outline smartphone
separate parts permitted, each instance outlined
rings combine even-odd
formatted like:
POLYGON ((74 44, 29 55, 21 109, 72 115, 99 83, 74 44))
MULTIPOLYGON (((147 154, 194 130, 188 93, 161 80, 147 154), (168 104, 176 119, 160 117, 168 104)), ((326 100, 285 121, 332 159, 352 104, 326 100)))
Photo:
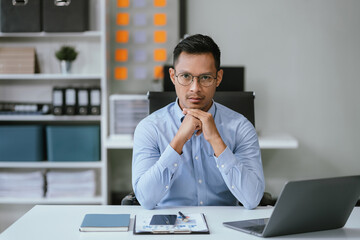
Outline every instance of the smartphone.
POLYGON ((177 217, 177 215, 153 215, 153 216, 150 222, 150 225, 175 225, 177 217))

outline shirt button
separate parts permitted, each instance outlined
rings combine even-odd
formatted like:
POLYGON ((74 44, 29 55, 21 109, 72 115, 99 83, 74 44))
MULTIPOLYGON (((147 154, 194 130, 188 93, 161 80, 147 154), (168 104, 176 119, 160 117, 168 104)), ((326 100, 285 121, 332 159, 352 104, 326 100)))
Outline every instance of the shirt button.
POLYGON ((168 189, 170 187, 168 185, 164 188, 168 189))
POLYGON ((233 184, 231 188, 234 189, 235 188, 233 184))
POLYGON ((176 163, 175 162, 174 167, 177 167, 179 165, 176 163))
POLYGON ((203 205, 203 201, 200 201, 200 205, 203 205))
POLYGON ((219 168, 219 165, 217 165, 217 168, 219 168))
POLYGON ((198 181, 201 185, 202 181, 200 178, 198 181))
POLYGON ((198 156, 196 156, 195 159, 198 160, 198 156))
POLYGON ((226 166, 223 164, 220 166, 223 168, 226 166))

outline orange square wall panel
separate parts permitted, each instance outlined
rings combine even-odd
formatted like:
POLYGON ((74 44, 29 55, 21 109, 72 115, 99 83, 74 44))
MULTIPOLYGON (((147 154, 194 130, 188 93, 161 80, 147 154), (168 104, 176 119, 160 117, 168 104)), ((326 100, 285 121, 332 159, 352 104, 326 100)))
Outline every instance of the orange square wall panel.
POLYGON ((166 61, 166 49, 160 48, 159 49, 155 49, 154 52, 154 60, 157 61, 166 61))
POLYGON ((128 25, 129 23, 129 18, 130 20, 129 13, 118 13, 117 16, 117 25, 128 25))
POLYGON ((163 79, 164 77, 164 70, 163 66, 155 66, 154 69, 154 78, 157 79, 163 79))
POLYGON ((118 30, 116 33, 116 42, 121 43, 127 43, 129 40, 129 32, 125 30, 118 30))
POLYGON ((167 36, 166 31, 160 30, 156 31, 154 31, 154 42, 157 43, 165 43, 167 40, 167 36))
POLYGON ((167 19, 167 17, 165 13, 157 13, 155 14, 154 15, 154 25, 157 26, 162 26, 166 25, 167 19))
POLYGON ((115 68, 115 72, 114 74, 115 80, 126 80, 128 76, 128 72, 126 67, 117 67, 115 68))
POLYGON ((130 3, 130 0, 117 0, 117 6, 120 8, 125 8, 129 7, 130 3))
POLYGON ((116 61, 125 62, 128 60, 128 50, 126 49, 116 49, 115 54, 115 59, 116 61))
POLYGON ((153 4, 154 2, 154 7, 165 7, 166 5, 166 0, 154 0, 153 4))

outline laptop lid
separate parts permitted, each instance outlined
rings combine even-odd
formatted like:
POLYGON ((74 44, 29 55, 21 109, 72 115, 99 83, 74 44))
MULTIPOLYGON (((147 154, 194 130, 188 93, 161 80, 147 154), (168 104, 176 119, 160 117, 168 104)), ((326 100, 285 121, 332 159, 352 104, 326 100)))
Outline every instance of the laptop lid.
MULTIPOLYGON (((344 226, 352 211, 360 195, 360 175, 358 176, 352 176, 329 178, 306 180, 288 182, 284 187, 277 201, 272 214, 263 231, 260 235, 264 237, 268 237, 300 233, 333 229, 340 228, 344 226)), ((248 223, 246 229, 236 229, 242 231, 249 232, 250 225, 248 223)), ((235 228, 233 223, 231 228, 235 228)))

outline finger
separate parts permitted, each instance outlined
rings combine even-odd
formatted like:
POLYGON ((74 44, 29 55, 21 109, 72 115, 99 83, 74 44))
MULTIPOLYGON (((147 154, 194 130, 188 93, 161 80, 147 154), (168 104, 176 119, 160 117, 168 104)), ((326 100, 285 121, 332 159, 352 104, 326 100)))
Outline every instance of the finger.
POLYGON ((184 114, 188 114, 192 116, 201 120, 204 120, 208 115, 209 114, 201 110, 197 109, 186 109, 184 108, 183 112, 184 114))

